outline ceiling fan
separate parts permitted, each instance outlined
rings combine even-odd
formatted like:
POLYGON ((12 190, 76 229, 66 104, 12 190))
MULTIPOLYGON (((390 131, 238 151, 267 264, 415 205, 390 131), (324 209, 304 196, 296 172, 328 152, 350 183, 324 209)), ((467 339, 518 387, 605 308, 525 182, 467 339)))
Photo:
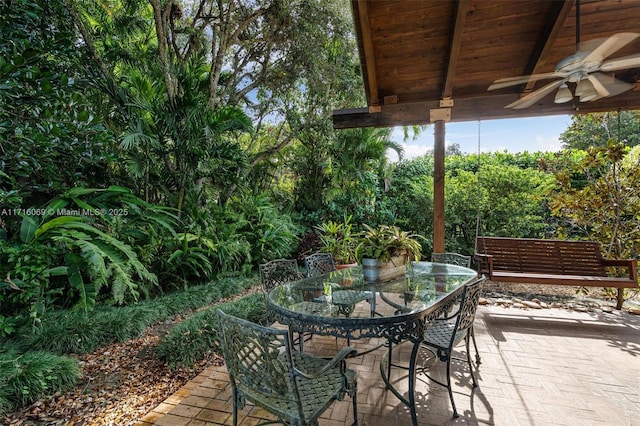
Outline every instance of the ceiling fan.
POLYGON ((552 79, 556 80, 528 94, 504 108, 520 109, 527 108, 558 88, 554 102, 563 103, 571 101, 575 94, 581 102, 593 101, 605 97, 618 95, 632 88, 633 84, 617 79, 609 72, 626 69, 640 67, 640 53, 606 61, 605 59, 640 36, 638 33, 618 33, 606 38, 593 39, 582 43, 579 42, 579 8, 576 14, 576 32, 577 52, 559 62, 553 72, 498 79, 487 90, 494 90, 539 80, 552 79), (575 89, 573 94, 567 83, 575 83, 575 89))

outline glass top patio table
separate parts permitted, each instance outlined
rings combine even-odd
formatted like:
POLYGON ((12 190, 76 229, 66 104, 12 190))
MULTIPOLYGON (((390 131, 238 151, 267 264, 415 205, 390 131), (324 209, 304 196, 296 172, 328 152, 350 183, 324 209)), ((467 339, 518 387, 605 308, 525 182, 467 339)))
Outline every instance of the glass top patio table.
POLYGON ((384 338, 391 343, 398 343, 407 340, 418 342, 422 339, 425 323, 449 309, 464 285, 477 277, 477 272, 471 269, 454 265, 426 262, 414 262, 408 265, 406 275, 386 282, 369 282, 364 280, 361 266, 340 270, 279 285, 268 293, 268 304, 280 323, 287 325, 292 332, 310 332, 314 334, 329 335, 351 339, 370 337, 384 338))

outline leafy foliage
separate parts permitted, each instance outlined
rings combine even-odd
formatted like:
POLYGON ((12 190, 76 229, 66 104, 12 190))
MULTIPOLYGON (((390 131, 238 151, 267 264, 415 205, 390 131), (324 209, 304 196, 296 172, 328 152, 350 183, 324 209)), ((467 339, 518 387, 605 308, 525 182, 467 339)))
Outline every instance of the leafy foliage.
POLYGON ((141 261, 134 246, 141 250, 159 228, 169 235, 175 232, 176 217, 169 210, 149 205, 131 194, 129 190, 117 186, 103 190, 97 189, 75 188, 53 199, 42 208, 26 209, 21 222, 19 228, 9 229, 8 238, 9 244, 0 247, 2 266, 0 273, 10 278, 3 286, 5 291, 0 294, 1 314, 18 313, 25 307, 29 308, 30 316, 35 322, 49 306, 66 306, 70 304, 86 312, 93 310, 102 288, 108 288, 115 303, 123 303, 127 298, 138 299, 140 292, 149 293, 148 285, 157 285, 157 278, 141 261), (59 277, 67 277, 66 283, 59 277), (132 245, 122 240, 128 240, 132 245))
MULTIPOLYGON (((558 235, 565 238, 581 238, 598 241, 605 249, 604 257, 614 259, 637 258, 640 252, 640 148, 636 147, 631 150, 624 145, 611 142, 606 148, 591 148, 583 155, 578 157, 567 154, 568 159, 578 160, 572 163, 565 158, 562 163, 571 167, 561 169, 557 174, 558 186, 550 201, 552 214, 559 219, 558 235), (576 175, 581 176, 579 180, 573 179, 576 175)), ((620 307, 624 299, 624 290, 619 290, 614 297, 613 289, 606 289, 606 295, 612 298, 617 297, 620 307)))
POLYGON ((563 170, 557 173, 558 187, 550 202, 553 215, 562 219, 559 229, 559 234, 564 237, 589 239, 601 242, 606 249, 606 256, 613 258, 637 257, 640 252, 640 230, 638 219, 640 215, 640 170, 638 160, 639 149, 635 148, 630 152, 628 148, 621 144, 612 144, 605 148, 592 148, 587 151, 585 156, 574 163, 572 168, 563 170), (586 185, 581 181, 575 182, 572 178, 576 171, 586 178, 586 185))
POLYGON ((82 53, 74 46, 77 38, 63 1, 16 0, 0 3, 0 121, 0 194, 19 195, 24 205, 38 205, 70 187, 96 184, 109 178, 108 166, 112 160, 108 149, 113 137, 96 117, 96 109, 92 101, 92 91, 88 89, 82 53))
POLYGON ((421 241, 423 252, 431 252, 431 236, 433 232, 433 158, 426 156, 408 160, 404 160, 396 164, 389 180, 390 184, 388 191, 384 192, 379 204, 384 204, 390 212, 387 221, 391 221, 402 229, 412 229, 426 238, 421 241))
POLYGON ((502 167, 487 165, 482 170, 475 184, 477 191, 481 197, 476 205, 481 207, 480 216, 484 233, 497 236, 530 237, 538 236, 547 231, 544 220, 545 214, 545 207, 543 203, 546 192, 552 188, 553 182, 553 177, 542 172, 530 169, 522 169, 512 166, 502 167))
POLYGON ((232 205, 242 219, 242 225, 238 227, 237 231, 248 242, 251 249, 251 258, 257 263, 264 263, 275 258, 289 257, 296 249, 300 227, 295 224, 289 215, 281 211, 272 203, 268 197, 262 196, 248 197, 235 198, 232 205))
POLYGON ((194 311, 203 307, 217 302, 224 297, 228 297, 246 290, 257 283, 254 275, 252 278, 233 277, 220 279, 211 283, 192 287, 131 306, 119 307, 100 307, 89 315, 79 311, 53 311, 43 314, 41 326, 33 333, 25 327, 16 337, 8 341, 8 345, 21 353, 32 350, 46 351, 58 354, 89 353, 100 347, 115 342, 121 342, 129 338, 137 336, 147 327, 185 313, 194 311))
POLYGON ((357 242, 357 237, 352 230, 351 216, 349 216, 342 222, 326 221, 315 227, 318 232, 320 246, 319 251, 332 254, 334 261, 339 264, 348 264, 356 262, 355 253, 357 242))
POLYGON ((406 255, 409 260, 420 261, 422 248, 419 239, 424 238, 417 234, 404 231, 396 226, 379 225, 376 229, 364 223, 365 230, 361 233, 356 250, 356 257, 361 262, 363 258, 367 258, 376 259, 382 262, 388 262, 392 257, 406 255))
MULTIPOLYGON (((63 355, 88 353, 115 341, 121 342, 129 338, 139 335, 149 326, 217 302, 223 297, 229 297, 255 285, 256 277, 249 279, 237 277, 224 279, 178 292, 130 307, 101 307, 90 315, 79 311, 66 311, 46 312, 42 319, 42 325, 35 334, 25 329, 16 339, 4 340, 0 352, 0 415, 35 401, 45 395, 51 395, 69 388, 80 377, 80 367, 74 359, 63 355)), ((258 297, 255 302, 241 304, 241 310, 254 319, 263 314, 251 314, 251 307, 259 299, 263 307, 260 311, 265 312, 263 297, 258 297)), ((179 348, 179 352, 189 353, 190 348, 179 348)))

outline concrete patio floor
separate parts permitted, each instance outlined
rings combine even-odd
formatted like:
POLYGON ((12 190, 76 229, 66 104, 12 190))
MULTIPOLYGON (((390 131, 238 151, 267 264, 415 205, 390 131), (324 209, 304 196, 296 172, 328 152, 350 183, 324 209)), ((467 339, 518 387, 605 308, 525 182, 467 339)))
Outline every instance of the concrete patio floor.
MULTIPOLYGON (((640 426, 640 317, 624 312, 579 312, 562 309, 526 310, 492 306, 479 306, 475 324, 476 337, 482 360, 477 373, 479 387, 473 390, 466 362, 454 362, 452 367, 454 396, 460 417, 451 420, 452 411, 446 389, 437 385, 419 382, 416 393, 419 425, 467 424, 472 425, 582 425, 640 426)), ((138 426, 160 425, 179 426, 232 425, 232 406, 230 388, 225 366, 207 369, 139 421, 138 426)), ((387 391, 380 377, 379 359, 385 354, 383 348, 369 354, 349 360, 349 367, 358 371, 358 419, 361 426, 403 426, 411 424, 409 411, 391 392, 387 391)), ((344 400, 335 402, 320 420, 320 426, 350 425, 353 417, 351 399, 347 396, 344 400)), ((315 336, 305 346, 305 351, 321 355, 335 353, 336 346, 345 343, 332 338, 315 336)), ((273 417, 261 409, 248 404, 238 415, 242 426, 253 425, 273 417)), ((360 350, 374 346, 379 342, 373 339, 350 342, 360 350)), ((445 370, 443 363, 437 363, 432 371, 442 379, 445 370)), ((401 380, 399 370, 394 376, 398 389, 406 389, 406 380, 401 380)), ((400 346, 399 356, 404 358, 411 347, 400 346)), ((458 355, 464 356, 464 345, 460 345, 458 355)))

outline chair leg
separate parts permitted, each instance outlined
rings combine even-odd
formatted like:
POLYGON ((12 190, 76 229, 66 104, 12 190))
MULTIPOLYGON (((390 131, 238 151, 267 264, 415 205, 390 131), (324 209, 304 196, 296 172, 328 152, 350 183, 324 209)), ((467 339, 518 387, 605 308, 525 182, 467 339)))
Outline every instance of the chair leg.
MULTIPOLYGON (((412 425, 418 425, 418 421, 416 409, 415 395, 416 381, 416 361, 421 344, 419 343, 415 343, 410 357, 409 370, 409 386, 408 391, 410 412, 412 420, 412 425)), ((389 364, 391 364, 391 359, 389 359, 389 364)), ((391 341, 389 344, 391 345, 391 341)))
POLYGON ((458 416, 453 396, 450 373, 451 367, 451 354, 449 354, 449 356, 447 360, 447 365, 446 370, 447 380, 446 384, 450 398, 451 403, 453 411, 453 418, 457 418, 458 416))
POLYGON ((357 382, 354 382, 354 385, 352 389, 352 396, 351 394, 353 407, 354 417, 354 421, 353 426, 357 426, 358 424, 357 403, 357 382))
POLYGON ((237 392, 236 394, 235 390, 232 392, 233 396, 233 426, 237 426, 238 424, 238 405, 239 405, 237 392))
POLYGON ((471 335, 473 342, 474 347, 476 355, 476 365, 480 365, 481 363, 481 357, 480 357, 476 341, 475 336, 475 334, 473 326, 471 328, 471 335))
POLYGON ((474 373, 474 370, 473 365, 471 359, 470 349, 469 336, 473 336, 472 329, 469 329, 466 336, 465 341, 467 357, 467 360, 469 367, 472 379, 473 386, 474 388, 478 386, 474 373))
POLYGON ((392 343, 389 339, 387 342, 389 347, 388 352, 387 372, 387 377, 390 381, 391 374, 392 360, 392 343))

